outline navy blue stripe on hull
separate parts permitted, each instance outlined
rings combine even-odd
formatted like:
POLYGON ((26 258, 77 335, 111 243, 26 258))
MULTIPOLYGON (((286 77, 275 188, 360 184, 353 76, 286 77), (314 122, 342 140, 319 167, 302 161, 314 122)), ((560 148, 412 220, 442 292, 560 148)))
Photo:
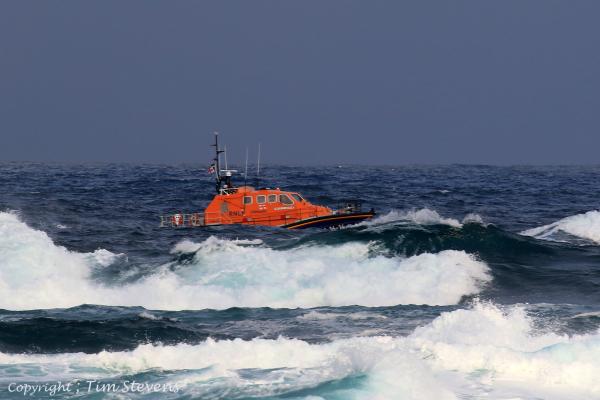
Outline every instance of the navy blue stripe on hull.
POLYGON ((316 228, 328 228, 337 227, 345 225, 354 224, 373 217, 375 213, 362 213, 358 214, 351 214, 340 216, 334 216, 336 217, 328 216, 320 217, 296 222, 283 226, 286 228, 293 229, 316 228))

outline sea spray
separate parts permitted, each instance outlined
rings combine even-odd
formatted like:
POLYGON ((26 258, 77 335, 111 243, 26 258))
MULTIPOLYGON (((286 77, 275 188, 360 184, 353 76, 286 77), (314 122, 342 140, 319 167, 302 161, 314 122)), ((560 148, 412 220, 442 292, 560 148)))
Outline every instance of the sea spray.
POLYGON ((158 266, 153 274, 123 285, 107 285, 90 279, 92 268, 105 266, 117 256, 105 250, 84 254, 70 251, 56 244, 43 232, 32 229, 11 214, 1 214, 0 229, 4 233, 0 239, 0 308, 19 309, 75 306, 84 303, 127 306, 140 306, 157 309, 196 309, 209 308, 222 309, 236 306, 253 307, 302 307, 354 305, 381 306, 400 304, 418 304, 441 305, 456 304, 465 296, 477 294, 491 279, 487 265, 462 251, 448 250, 434 254, 426 253, 407 258, 383 256, 374 252, 373 243, 348 243, 332 246, 301 246, 287 250, 280 250, 212 237, 198 244, 185 242, 175 247, 174 253, 193 250, 193 258, 180 266, 175 262, 158 266))

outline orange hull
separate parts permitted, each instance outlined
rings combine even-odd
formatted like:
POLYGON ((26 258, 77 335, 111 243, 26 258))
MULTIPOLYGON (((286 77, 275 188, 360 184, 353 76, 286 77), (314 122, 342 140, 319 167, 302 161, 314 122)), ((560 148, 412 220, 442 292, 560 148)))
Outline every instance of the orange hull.
POLYGON ((246 186, 228 190, 223 190, 221 194, 216 195, 206 209, 204 213, 178 214, 162 217, 161 226, 190 227, 211 226, 237 224, 282 227, 293 229, 300 229, 310 227, 331 227, 353 223, 374 217, 374 211, 362 212, 353 209, 335 211, 328 207, 313 205, 297 193, 284 191, 278 189, 256 189, 246 186))

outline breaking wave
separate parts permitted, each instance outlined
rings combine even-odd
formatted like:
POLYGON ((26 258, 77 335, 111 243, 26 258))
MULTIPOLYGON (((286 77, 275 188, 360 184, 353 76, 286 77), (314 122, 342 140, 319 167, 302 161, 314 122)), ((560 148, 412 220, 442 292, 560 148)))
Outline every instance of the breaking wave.
POLYGON ((479 293, 485 283, 491 280, 487 265, 463 251, 446 250, 436 254, 426 253, 407 258, 384 256, 374 243, 351 242, 340 245, 307 245, 285 250, 276 250, 255 242, 222 240, 212 237, 200 243, 185 241, 174 247, 173 252, 179 256, 177 261, 156 267, 155 272, 132 283, 106 285, 92 274, 122 257, 103 249, 90 253, 76 253, 57 245, 43 232, 32 229, 12 214, 0 212, 0 308, 19 309, 70 307, 85 303, 106 305, 137 306, 158 309, 196 309, 209 308, 222 309, 236 306, 253 307, 303 307, 355 305, 380 306, 402 304, 448 305, 458 303, 463 297, 479 293))
POLYGON ((460 221, 456 219, 443 217, 437 211, 426 208, 423 209, 402 211, 393 210, 384 215, 378 216, 368 221, 358 224, 360 226, 377 226, 397 222, 410 222, 419 225, 447 225, 456 228, 460 228, 467 223, 476 223, 483 224, 483 220, 482 217, 474 213, 468 214, 460 221))
POLYGON ((560 240, 564 240, 565 234, 588 240, 600 245, 600 211, 594 210, 586 213, 567 217, 550 224, 524 231, 521 234, 535 237, 539 239, 560 240))
MULTIPOLYGON (((11 365, 10 379, 33 380, 66 379, 77 373, 77 377, 119 376, 142 373, 149 370, 170 371, 169 379, 185 385, 190 383, 195 395, 213 395, 226 388, 231 397, 275 395, 303 390, 303 396, 327 396, 341 390, 344 398, 374 399, 405 398, 413 399, 432 398, 453 399, 469 397, 504 398, 522 398, 532 394, 537 398, 587 398, 600 395, 600 334, 572 336, 535 332, 533 322, 522 307, 516 306, 504 310, 492 304, 476 303, 472 307, 445 313, 406 337, 360 337, 336 340, 330 343, 312 344, 296 339, 208 340, 196 345, 180 344, 171 346, 141 345, 132 351, 89 354, 78 353, 49 355, 0 354, 0 364, 11 365), (338 380, 346 383, 342 386, 328 387, 325 383, 338 380)), ((0 380, 8 379, 7 373, 0 369, 0 380)))

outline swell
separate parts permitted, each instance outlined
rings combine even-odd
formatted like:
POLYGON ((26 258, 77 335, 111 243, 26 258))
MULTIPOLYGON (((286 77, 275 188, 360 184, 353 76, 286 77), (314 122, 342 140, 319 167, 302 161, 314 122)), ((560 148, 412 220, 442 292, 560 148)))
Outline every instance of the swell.
POLYGON ((131 350, 142 344, 173 345, 178 343, 197 344, 210 337, 217 340, 240 338, 248 341, 255 338, 276 339, 281 336, 303 340, 308 343, 321 343, 355 336, 396 335, 407 335, 418 326, 430 321, 442 312, 455 309, 455 306, 436 307, 404 305, 378 308, 354 306, 348 307, 326 307, 307 309, 235 308, 224 310, 173 311, 148 310, 137 307, 114 307, 86 305, 67 309, 20 311, 0 310, 0 353, 64 353, 69 352, 96 353, 104 350, 111 351, 131 350))
POLYGON ((461 250, 471 253, 476 253, 491 259, 502 261, 519 261, 530 255, 531 260, 544 256, 550 256, 566 252, 571 252, 567 255, 582 254, 576 250, 594 249, 595 246, 582 246, 567 242, 553 242, 542 240, 526 235, 506 231, 492 224, 487 224, 476 214, 466 215, 462 222, 452 218, 446 218, 431 210, 423 209, 401 213, 393 211, 372 221, 333 231, 323 231, 314 233, 286 243, 280 248, 292 248, 299 245, 310 244, 331 244, 358 241, 365 242, 376 241, 383 244, 390 254, 412 256, 427 252, 437 252, 445 250, 461 250))
POLYGON ((405 256, 409 256, 446 250, 461 250, 471 253, 476 253, 489 259, 509 261, 517 261, 522 260, 531 255, 533 259, 543 256, 551 256, 570 249, 568 246, 540 241, 505 231, 493 225, 484 225, 477 223, 468 223, 461 226, 451 226, 444 224, 437 224, 423 225, 412 223, 397 224, 391 223, 374 227, 368 226, 359 226, 335 231, 319 232, 300 238, 296 242, 282 245, 281 248, 292 248, 297 246, 314 244, 329 245, 350 242, 380 242, 390 254, 405 256))
POLYGON ((230 339, 234 337, 196 327, 163 320, 154 321, 141 316, 109 320, 64 320, 45 317, 39 317, 7 322, 0 322, 0 351, 8 353, 53 353, 76 352, 95 353, 103 350, 112 351, 119 351, 132 349, 141 344, 148 343, 171 345, 178 343, 198 343, 210 337, 221 339, 230 339))
POLYGON ((449 223, 432 219, 429 223, 409 220, 394 221, 358 226, 330 232, 320 232, 300 238, 295 244, 285 244, 285 249, 296 246, 353 242, 372 242, 379 243, 384 251, 391 255, 408 257, 426 253, 432 253, 450 250, 461 251, 474 255, 488 264, 494 282, 483 292, 483 296, 505 302, 556 302, 591 303, 600 301, 600 271, 597 267, 600 263, 600 247, 589 243, 583 244, 579 241, 551 241, 506 231, 494 225, 477 222, 460 223, 455 220, 449 223))
POLYGON ((361 305, 374 307, 407 304, 450 305, 477 294, 503 302, 514 301, 591 303, 600 300, 600 272, 596 267, 600 261, 600 246, 553 242, 507 232, 493 225, 442 218, 433 212, 417 213, 409 214, 412 219, 369 223, 346 229, 309 234, 297 240, 269 247, 259 240, 245 241, 210 238, 201 242, 182 241, 172 249, 172 262, 139 268, 127 264, 127 256, 100 249, 92 253, 77 253, 57 245, 43 232, 32 229, 10 214, 1 213, 0 266, 0 307, 11 309, 70 307, 85 303, 112 305, 139 306, 154 309, 188 309, 244 307, 308 307, 361 305))
MULTIPOLYGON (((457 304, 463 297, 477 294, 490 279, 487 266, 466 252, 448 250, 437 253, 424 253, 411 257, 390 256, 379 252, 377 243, 351 242, 333 245, 298 246, 292 249, 274 249, 255 241, 228 240, 211 237, 201 242, 181 241, 172 251, 176 261, 154 267, 151 272, 133 281, 127 280, 120 283, 101 279, 103 275, 113 278, 110 266, 127 257, 101 249, 91 253, 78 253, 56 245, 44 232, 32 229, 13 215, 0 212, 0 293, 0 308, 15 309, 70 307, 85 303, 110 305, 139 306, 156 309, 188 309, 244 307, 302 307, 359 305, 380 306, 403 304, 419 304, 440 305, 457 304)), ((137 274, 134 269, 126 274, 137 274)))
POLYGON ((471 307, 443 313, 406 336, 353 337, 312 344, 302 340, 285 338, 241 340, 206 340, 196 344, 179 344, 173 345, 143 344, 130 351, 57 354, 8 354, 0 352, 0 365, 11 365, 10 371, 0 368, 0 381, 38 381, 62 380, 85 377, 102 378, 148 374, 145 378, 157 381, 194 382, 181 395, 204 398, 217 397, 227 389, 230 396, 235 398, 303 395, 339 398, 445 398, 507 398, 506 393, 513 393, 512 397, 527 398, 529 393, 536 393, 537 397, 586 399, 599 396, 600 388, 597 377, 600 372, 600 338, 598 333, 568 336, 550 331, 544 332, 536 330, 534 322, 522 306, 502 307, 487 303, 476 302, 471 307), (344 381, 343 388, 329 384, 344 381))

